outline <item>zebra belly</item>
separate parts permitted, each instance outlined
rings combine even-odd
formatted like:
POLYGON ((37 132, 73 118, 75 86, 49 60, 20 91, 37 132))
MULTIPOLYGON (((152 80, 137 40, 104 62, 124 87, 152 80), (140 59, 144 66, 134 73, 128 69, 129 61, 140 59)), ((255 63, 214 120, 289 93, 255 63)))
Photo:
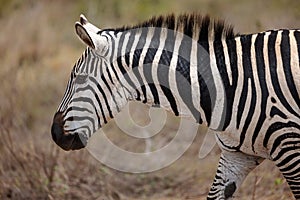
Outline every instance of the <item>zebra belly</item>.
POLYGON ((252 139, 249 135, 245 135, 245 138, 242 144, 241 141, 241 133, 237 131, 230 132, 224 131, 222 132, 216 132, 216 140, 221 150, 224 150, 232 152, 240 152, 244 153, 248 155, 255 156, 267 159, 271 158, 269 153, 268 148, 264 147, 262 141, 261 143, 261 138, 263 138, 263 133, 259 134, 257 138, 258 141, 252 146, 252 139))

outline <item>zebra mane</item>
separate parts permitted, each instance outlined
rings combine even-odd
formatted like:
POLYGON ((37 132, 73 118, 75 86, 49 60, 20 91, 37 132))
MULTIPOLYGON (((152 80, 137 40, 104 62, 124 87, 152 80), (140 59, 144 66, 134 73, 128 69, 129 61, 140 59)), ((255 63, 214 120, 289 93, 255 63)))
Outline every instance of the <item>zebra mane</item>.
POLYGON ((133 26, 124 26, 120 28, 113 29, 114 31, 119 32, 126 31, 132 29, 147 27, 160 27, 170 29, 176 31, 181 32, 190 37, 198 40, 199 42, 206 41, 210 38, 212 38, 215 40, 227 39, 231 39, 238 35, 234 33, 233 26, 225 24, 225 20, 215 20, 207 15, 204 16, 198 13, 194 13, 192 14, 182 14, 175 16, 174 14, 155 16, 148 20, 133 26))

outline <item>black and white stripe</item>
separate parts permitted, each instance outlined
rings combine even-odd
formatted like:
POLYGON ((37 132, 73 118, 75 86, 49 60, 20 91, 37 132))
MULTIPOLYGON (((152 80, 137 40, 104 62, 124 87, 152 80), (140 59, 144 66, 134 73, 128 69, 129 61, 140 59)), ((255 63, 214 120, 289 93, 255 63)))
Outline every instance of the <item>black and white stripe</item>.
POLYGON ((65 131, 70 134, 81 131, 89 137, 118 113, 128 100, 136 100, 151 105, 162 107, 180 116, 188 116, 212 129, 217 131, 216 137, 222 152, 219 165, 213 185, 208 195, 208 199, 226 199, 231 198, 249 172, 266 158, 274 161, 287 180, 296 199, 300 199, 300 116, 299 112, 300 100, 300 30, 273 30, 255 34, 241 35, 234 35, 231 28, 226 26, 222 22, 214 21, 209 18, 194 14, 188 15, 158 17, 136 26, 117 29, 106 29, 97 31, 96 35, 105 38, 109 46, 102 53, 89 47, 75 65, 64 96, 58 110, 63 116, 65 131))

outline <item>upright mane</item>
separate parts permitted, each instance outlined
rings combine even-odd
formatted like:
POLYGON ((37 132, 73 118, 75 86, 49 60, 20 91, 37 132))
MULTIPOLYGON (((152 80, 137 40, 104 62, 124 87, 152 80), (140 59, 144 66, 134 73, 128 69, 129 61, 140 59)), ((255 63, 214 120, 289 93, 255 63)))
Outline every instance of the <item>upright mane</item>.
POLYGON ((207 15, 204 16, 197 13, 191 14, 182 14, 175 16, 174 14, 155 16, 148 20, 132 26, 125 26, 118 28, 114 29, 116 32, 125 31, 132 29, 147 27, 158 27, 165 28, 184 33, 186 35, 192 38, 197 38, 199 42, 203 41, 207 41, 209 38, 213 38, 214 40, 231 39, 238 35, 234 33, 233 26, 225 24, 224 20, 215 20, 207 15))

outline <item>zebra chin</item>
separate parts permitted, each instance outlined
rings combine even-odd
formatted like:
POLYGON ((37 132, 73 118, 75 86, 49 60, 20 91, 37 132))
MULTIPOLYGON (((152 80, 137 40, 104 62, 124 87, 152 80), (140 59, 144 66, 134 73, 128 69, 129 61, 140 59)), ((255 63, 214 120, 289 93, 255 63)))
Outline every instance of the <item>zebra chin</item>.
POLYGON ((61 112, 57 112, 54 117, 53 122, 51 129, 52 138, 56 144, 66 151, 71 150, 77 150, 85 147, 87 143, 87 140, 82 137, 77 133, 74 133, 70 134, 65 132, 63 128, 63 117, 61 112))

